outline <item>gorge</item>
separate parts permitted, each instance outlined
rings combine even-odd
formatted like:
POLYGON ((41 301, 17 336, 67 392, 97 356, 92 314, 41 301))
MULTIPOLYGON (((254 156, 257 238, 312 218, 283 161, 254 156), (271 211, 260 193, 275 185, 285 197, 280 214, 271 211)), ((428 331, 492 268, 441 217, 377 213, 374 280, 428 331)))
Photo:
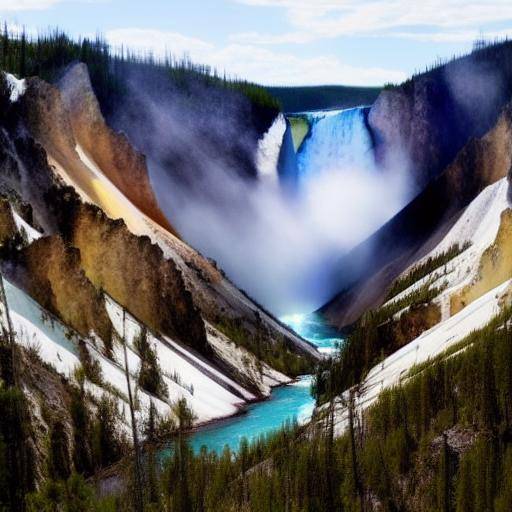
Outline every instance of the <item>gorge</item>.
POLYGON ((427 69, 394 86, 345 90, 337 105, 323 87, 310 109, 311 93, 294 88, 276 91, 290 104, 309 97, 306 106, 288 113, 265 86, 226 77, 195 63, 115 52, 100 38, 75 40, 59 33, 33 39, 6 32, 0 36, 0 509, 20 511, 298 512, 331 510, 508 511, 512 473, 512 43, 507 40, 476 45, 474 51, 427 69))

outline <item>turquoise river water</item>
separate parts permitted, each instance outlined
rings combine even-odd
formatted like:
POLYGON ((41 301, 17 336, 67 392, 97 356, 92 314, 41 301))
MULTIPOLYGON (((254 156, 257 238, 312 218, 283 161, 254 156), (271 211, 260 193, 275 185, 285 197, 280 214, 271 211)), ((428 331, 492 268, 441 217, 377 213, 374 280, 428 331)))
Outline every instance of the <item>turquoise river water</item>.
MULTIPOLYGON (((220 453, 227 444, 235 452, 239 447, 240 441, 244 436, 249 441, 279 428, 288 420, 296 419, 299 423, 308 421, 313 411, 314 401, 310 393, 311 376, 304 376, 291 384, 275 388, 268 400, 252 404, 245 409, 245 413, 235 417, 215 422, 200 429, 191 435, 189 440, 196 453, 204 445, 210 450, 214 450, 220 453)), ((316 345, 321 352, 328 353, 334 350, 342 340, 336 334, 333 330, 321 322, 319 318, 313 315, 293 315, 281 319, 296 332, 316 345)))

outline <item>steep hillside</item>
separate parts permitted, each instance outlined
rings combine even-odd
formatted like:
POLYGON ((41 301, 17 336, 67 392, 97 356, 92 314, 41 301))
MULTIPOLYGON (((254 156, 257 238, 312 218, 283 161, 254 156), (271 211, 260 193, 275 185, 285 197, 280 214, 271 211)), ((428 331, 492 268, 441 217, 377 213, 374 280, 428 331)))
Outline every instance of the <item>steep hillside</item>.
POLYGON ((390 87, 382 91, 370 110, 368 122, 374 138, 376 157, 381 164, 391 166, 405 157, 409 163, 413 183, 417 191, 421 190, 447 166, 461 149, 473 137, 480 138, 496 123, 501 111, 512 95, 512 69, 510 62, 512 42, 507 41, 478 48, 469 55, 455 60, 414 77, 397 87, 390 87))
POLYGON ((150 182, 144 155, 134 150, 125 134, 116 132, 107 126, 100 110, 99 104, 93 91, 86 65, 82 63, 72 66, 59 82, 59 86, 64 104, 68 112, 76 142, 91 159, 103 170, 110 181, 142 212, 172 234, 177 235, 160 209, 150 182))
POLYGON ((469 205, 433 249, 407 269, 395 280, 385 303, 362 317, 341 353, 340 364, 353 369, 337 383, 342 387, 349 387, 362 380, 358 388, 361 393, 361 408, 367 407, 382 388, 395 386, 411 366, 425 362, 441 353, 474 330, 482 327, 496 315, 507 301, 512 275, 509 252, 510 207, 510 185, 506 177, 485 188, 469 205), (413 311, 425 324, 417 331, 418 323, 407 330, 412 334, 409 339, 399 338, 390 326, 404 326, 413 311), (439 314, 433 321, 429 321, 429 311, 420 305, 437 308, 439 314))
POLYGON ((135 427, 141 435, 149 415, 163 430, 175 421, 177 403, 187 404, 194 425, 237 413, 247 403, 268 396, 273 386, 289 382, 291 377, 310 369, 320 356, 314 347, 291 332, 228 281, 217 267, 177 238, 158 208, 143 156, 132 149, 126 136, 114 133, 105 123, 91 89, 86 68, 78 65, 62 78, 59 88, 36 77, 20 81, 10 75, 5 102, 0 131, 0 256, 6 300, 1 294, 3 337, 0 370, 12 387, 24 389, 29 430, 25 433, 34 451, 34 474, 28 475, 25 490, 45 478, 54 478, 48 439, 60 442, 64 475, 75 469, 87 475, 116 461, 130 446, 135 427), (94 434, 100 436, 105 446, 99 454, 94 434), (51 408, 60 395, 61 404, 51 408))
POLYGON ((452 163, 436 178, 408 205, 390 221, 365 242, 344 256, 339 265, 340 288, 344 290, 321 310, 331 322, 339 327, 352 323, 365 311, 382 303, 392 281, 410 265, 424 256, 439 242, 458 219, 468 204, 487 186, 506 176, 511 166, 512 142, 512 111, 509 104, 502 112, 493 128, 481 138, 471 140, 459 152, 452 163))

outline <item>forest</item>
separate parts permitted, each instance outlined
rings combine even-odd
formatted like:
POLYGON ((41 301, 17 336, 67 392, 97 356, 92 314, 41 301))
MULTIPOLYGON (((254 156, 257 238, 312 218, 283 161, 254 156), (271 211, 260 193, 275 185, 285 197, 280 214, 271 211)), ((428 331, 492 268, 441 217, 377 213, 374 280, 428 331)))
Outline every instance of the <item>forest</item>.
MULTIPOLYGON (((117 511, 150 512, 204 512, 243 511, 266 512, 382 511, 509 512, 512 495, 512 306, 506 306, 484 327, 472 333, 432 361, 410 369, 397 387, 387 390, 363 413, 356 406, 360 383, 371 367, 438 321, 439 312, 433 301, 443 288, 442 269, 468 246, 456 246, 418 265, 391 284, 387 297, 395 300, 365 314, 354 326, 339 351, 318 366, 312 388, 318 409, 311 423, 303 426, 294 421, 252 442, 243 439, 235 452, 226 447, 220 455, 204 448, 195 453, 188 440, 195 417, 183 399, 173 404, 174 420, 159 417, 153 404, 133 446, 126 431, 120 428, 114 405, 106 398, 99 399, 93 412, 89 406, 81 373, 68 380, 41 359, 37 349, 16 345, 0 275, 0 301, 8 323, 0 340, 0 511, 32 512, 117 511), (35 378, 58 390, 70 423, 65 424, 48 405, 41 410, 49 431, 35 432, 27 417, 32 404, 21 383, 35 378), (42 436, 48 453, 42 475, 34 474, 34 436, 42 436), (437 282, 428 280, 410 293, 403 293, 410 285, 437 270, 442 274, 437 282)), ((168 77, 170 85, 186 90, 192 80, 248 97, 258 112, 274 113, 288 105, 258 85, 218 76, 214 70, 187 61, 135 55, 123 50, 114 53, 102 39, 74 41, 59 31, 32 39, 23 34, 14 37, 6 28, 0 38, 1 67, 19 76, 37 75, 55 81, 64 67, 78 59, 88 64, 95 91, 107 117, 126 92, 122 78, 130 67, 168 77)), ((166 395, 156 357, 143 331, 135 342, 143 360, 137 383, 155 396, 166 395)), ((290 353, 282 342, 268 356, 272 363, 293 375, 306 371, 302 360, 290 353)), ((217 327, 258 356, 261 342, 232 322, 219 322, 217 327)), ((84 361, 83 368, 92 383, 101 378, 95 367, 84 361)), ((2 79, 0 99, 7 102, 6 85, 2 79)), ((477 51, 494 52, 484 46, 477 51)))
POLYGON ((58 29, 30 37, 25 32, 11 33, 5 23, 0 40, 0 58, 1 68, 20 77, 36 76, 51 82, 57 80, 69 64, 79 61, 87 64, 93 87, 102 109, 104 115, 108 118, 127 93, 125 78, 130 72, 138 72, 139 76, 146 75, 149 82, 155 76, 166 79, 170 87, 177 87, 187 91, 193 84, 198 82, 208 87, 222 88, 235 94, 242 94, 248 98, 255 111, 253 116, 262 117, 268 123, 281 108, 281 104, 265 88, 247 81, 220 75, 217 71, 209 66, 195 63, 187 58, 178 58, 169 53, 163 58, 158 58, 151 54, 141 54, 122 48, 112 48, 100 35, 93 40, 86 38, 74 40, 58 29))
MULTIPOLYGON (((25 509, 31 511, 89 510, 180 511, 216 511, 249 510, 258 512, 408 510, 469 512, 486 511, 506 512, 512 500, 512 363, 512 307, 507 307, 484 328, 473 333, 457 345, 458 350, 439 357, 429 365, 412 369, 399 386, 384 392, 368 410, 361 415, 353 407, 357 387, 345 398, 348 416, 344 434, 335 438, 334 410, 341 405, 339 396, 329 391, 323 396, 324 404, 312 426, 283 425, 282 429, 250 443, 244 440, 236 453, 227 448, 219 455, 204 448, 195 454, 188 444, 186 434, 193 418, 184 402, 175 405, 177 424, 162 423, 153 410, 144 428, 146 440, 140 462, 141 473, 136 472, 136 457, 126 448, 109 420, 108 403, 102 406, 99 418, 92 419, 81 407, 80 389, 73 390, 77 399, 73 401, 74 435, 80 440, 73 455, 82 474, 71 472, 64 462, 66 445, 59 441, 64 434, 56 423, 47 438, 51 448, 47 482, 41 489, 25 494, 25 509), (106 495, 97 492, 109 471, 94 473, 103 466, 124 483, 106 495)), ((27 426, 23 421, 24 400, 15 386, 4 386, 1 391, 2 408, 0 454, 0 501, 8 510, 13 501, 24 500, 20 490, 30 491, 29 447, 24 444, 27 426), (27 486, 12 486, 14 478, 27 486)), ((8 373, 10 361, 8 344, 5 339, 2 346, 2 371, 8 373)))

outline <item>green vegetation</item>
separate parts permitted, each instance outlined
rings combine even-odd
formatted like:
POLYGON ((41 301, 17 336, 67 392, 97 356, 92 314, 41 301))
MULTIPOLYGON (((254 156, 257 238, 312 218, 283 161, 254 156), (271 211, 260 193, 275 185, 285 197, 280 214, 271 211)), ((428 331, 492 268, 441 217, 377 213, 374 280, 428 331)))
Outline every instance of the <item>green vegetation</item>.
POLYGON ((273 368, 289 376, 293 377, 309 373, 312 368, 312 362, 308 360, 306 355, 299 355, 291 349, 284 337, 276 340, 268 340, 263 338, 259 329, 255 334, 252 333, 245 328, 241 319, 232 319, 226 318, 217 323, 216 328, 238 345, 245 348, 256 356, 257 359, 265 362, 273 368))
POLYGON ((299 86, 267 87, 268 91, 276 98, 280 101, 285 112, 301 112, 311 110, 318 110, 342 108, 348 108, 363 105, 371 105, 376 99, 381 90, 381 87, 367 87, 327 85, 323 86, 299 86))
POLYGON ((245 95, 264 118, 273 118, 280 109, 280 103, 263 87, 246 81, 219 76, 211 67, 192 63, 189 59, 176 60, 170 55, 162 59, 157 59, 150 55, 138 55, 128 51, 112 49, 100 36, 93 40, 86 38, 73 40, 64 33, 58 30, 32 38, 23 33, 21 35, 9 33, 6 26, 0 38, 0 58, 1 68, 20 77, 37 76, 49 81, 53 81, 59 78, 64 68, 73 62, 80 61, 87 64, 94 89, 104 113, 108 117, 126 92, 125 79, 134 70, 147 74, 149 80, 156 75, 160 77, 167 77, 169 84, 185 89, 189 88, 191 84, 199 82, 208 87, 221 88, 245 95))
POLYGON ((405 275, 397 279, 393 282, 385 300, 387 301, 394 297, 418 281, 444 265, 469 248, 471 244, 467 242, 461 247, 458 243, 453 245, 445 251, 435 256, 429 258, 421 264, 416 265, 405 275))
POLYGON ((103 386, 103 379, 101 366, 98 360, 91 357, 85 341, 80 338, 78 345, 79 358, 81 363, 81 368, 77 370, 78 374, 82 372, 84 376, 78 376, 77 381, 81 381, 82 377, 86 378, 91 382, 99 386, 103 386))
POLYGON ((439 309, 430 302, 441 293, 443 287, 433 287, 430 281, 419 288, 399 299, 374 311, 370 310, 365 314, 358 321, 342 346, 340 352, 333 362, 324 362, 319 365, 315 379, 315 397, 319 403, 325 401, 328 390, 339 394, 354 385, 362 381, 367 372, 375 365, 396 350, 413 339, 439 321, 439 309), (397 318, 393 317, 406 308, 409 308, 397 318))
MULTIPOLYGON (((235 510, 258 512, 354 511, 367 510, 399 511, 502 512, 510 511, 512 467, 512 308, 508 307, 485 327, 471 334, 465 342, 466 350, 449 357, 439 358, 394 389, 385 390, 376 402, 362 415, 356 414, 350 400, 344 405, 349 409, 345 434, 334 439, 334 395, 330 394, 317 427, 308 430, 293 423, 287 424, 279 431, 250 443, 243 439, 236 455, 227 448, 219 455, 203 449, 197 454, 192 453, 184 433, 191 423, 190 411, 185 402, 177 403, 174 410, 177 418, 168 459, 162 462, 147 448, 146 466, 142 510, 154 512, 225 512, 235 510)), ((98 498, 80 476, 71 473, 65 481, 50 481, 28 499, 29 510, 135 511, 130 486, 122 486, 109 498, 98 498)), ((119 475, 130 480, 130 467, 126 465, 119 475)), ((148 423, 147 433, 153 431, 148 423)), ((147 439, 156 439, 153 433, 147 439)))
POLYGON ((154 349, 150 344, 148 340, 147 331, 143 326, 140 333, 134 340, 134 345, 141 359, 141 365, 139 370, 138 383, 145 390, 154 395, 165 399, 168 395, 167 387, 164 382, 156 353, 154 349))
POLYGON ((290 123, 295 153, 298 151, 302 143, 308 134, 310 129, 310 126, 306 118, 301 116, 292 116, 288 117, 290 123))
POLYGON ((115 498, 110 498, 98 499, 95 494, 93 487, 87 484, 83 476, 73 472, 66 481, 57 481, 51 480, 45 483, 39 491, 32 493, 27 496, 27 504, 26 508, 27 512, 54 512, 59 511, 72 512, 113 512, 117 510, 115 498))
MULTIPOLYGON (((445 75, 449 72, 451 67, 469 61, 473 62, 470 66, 479 61, 484 63, 497 62, 504 77, 510 77, 512 72, 512 67, 510 63, 510 56, 512 52, 512 41, 506 37, 503 39, 496 39, 492 41, 478 40, 474 42, 472 53, 464 53, 460 55, 455 55, 449 58, 443 59, 438 57, 434 63, 427 66, 424 70, 416 72, 407 80, 401 86, 410 87, 417 78, 426 75, 433 77, 437 74, 441 74, 445 75)), ((511 85, 507 84, 507 89, 511 85)))

